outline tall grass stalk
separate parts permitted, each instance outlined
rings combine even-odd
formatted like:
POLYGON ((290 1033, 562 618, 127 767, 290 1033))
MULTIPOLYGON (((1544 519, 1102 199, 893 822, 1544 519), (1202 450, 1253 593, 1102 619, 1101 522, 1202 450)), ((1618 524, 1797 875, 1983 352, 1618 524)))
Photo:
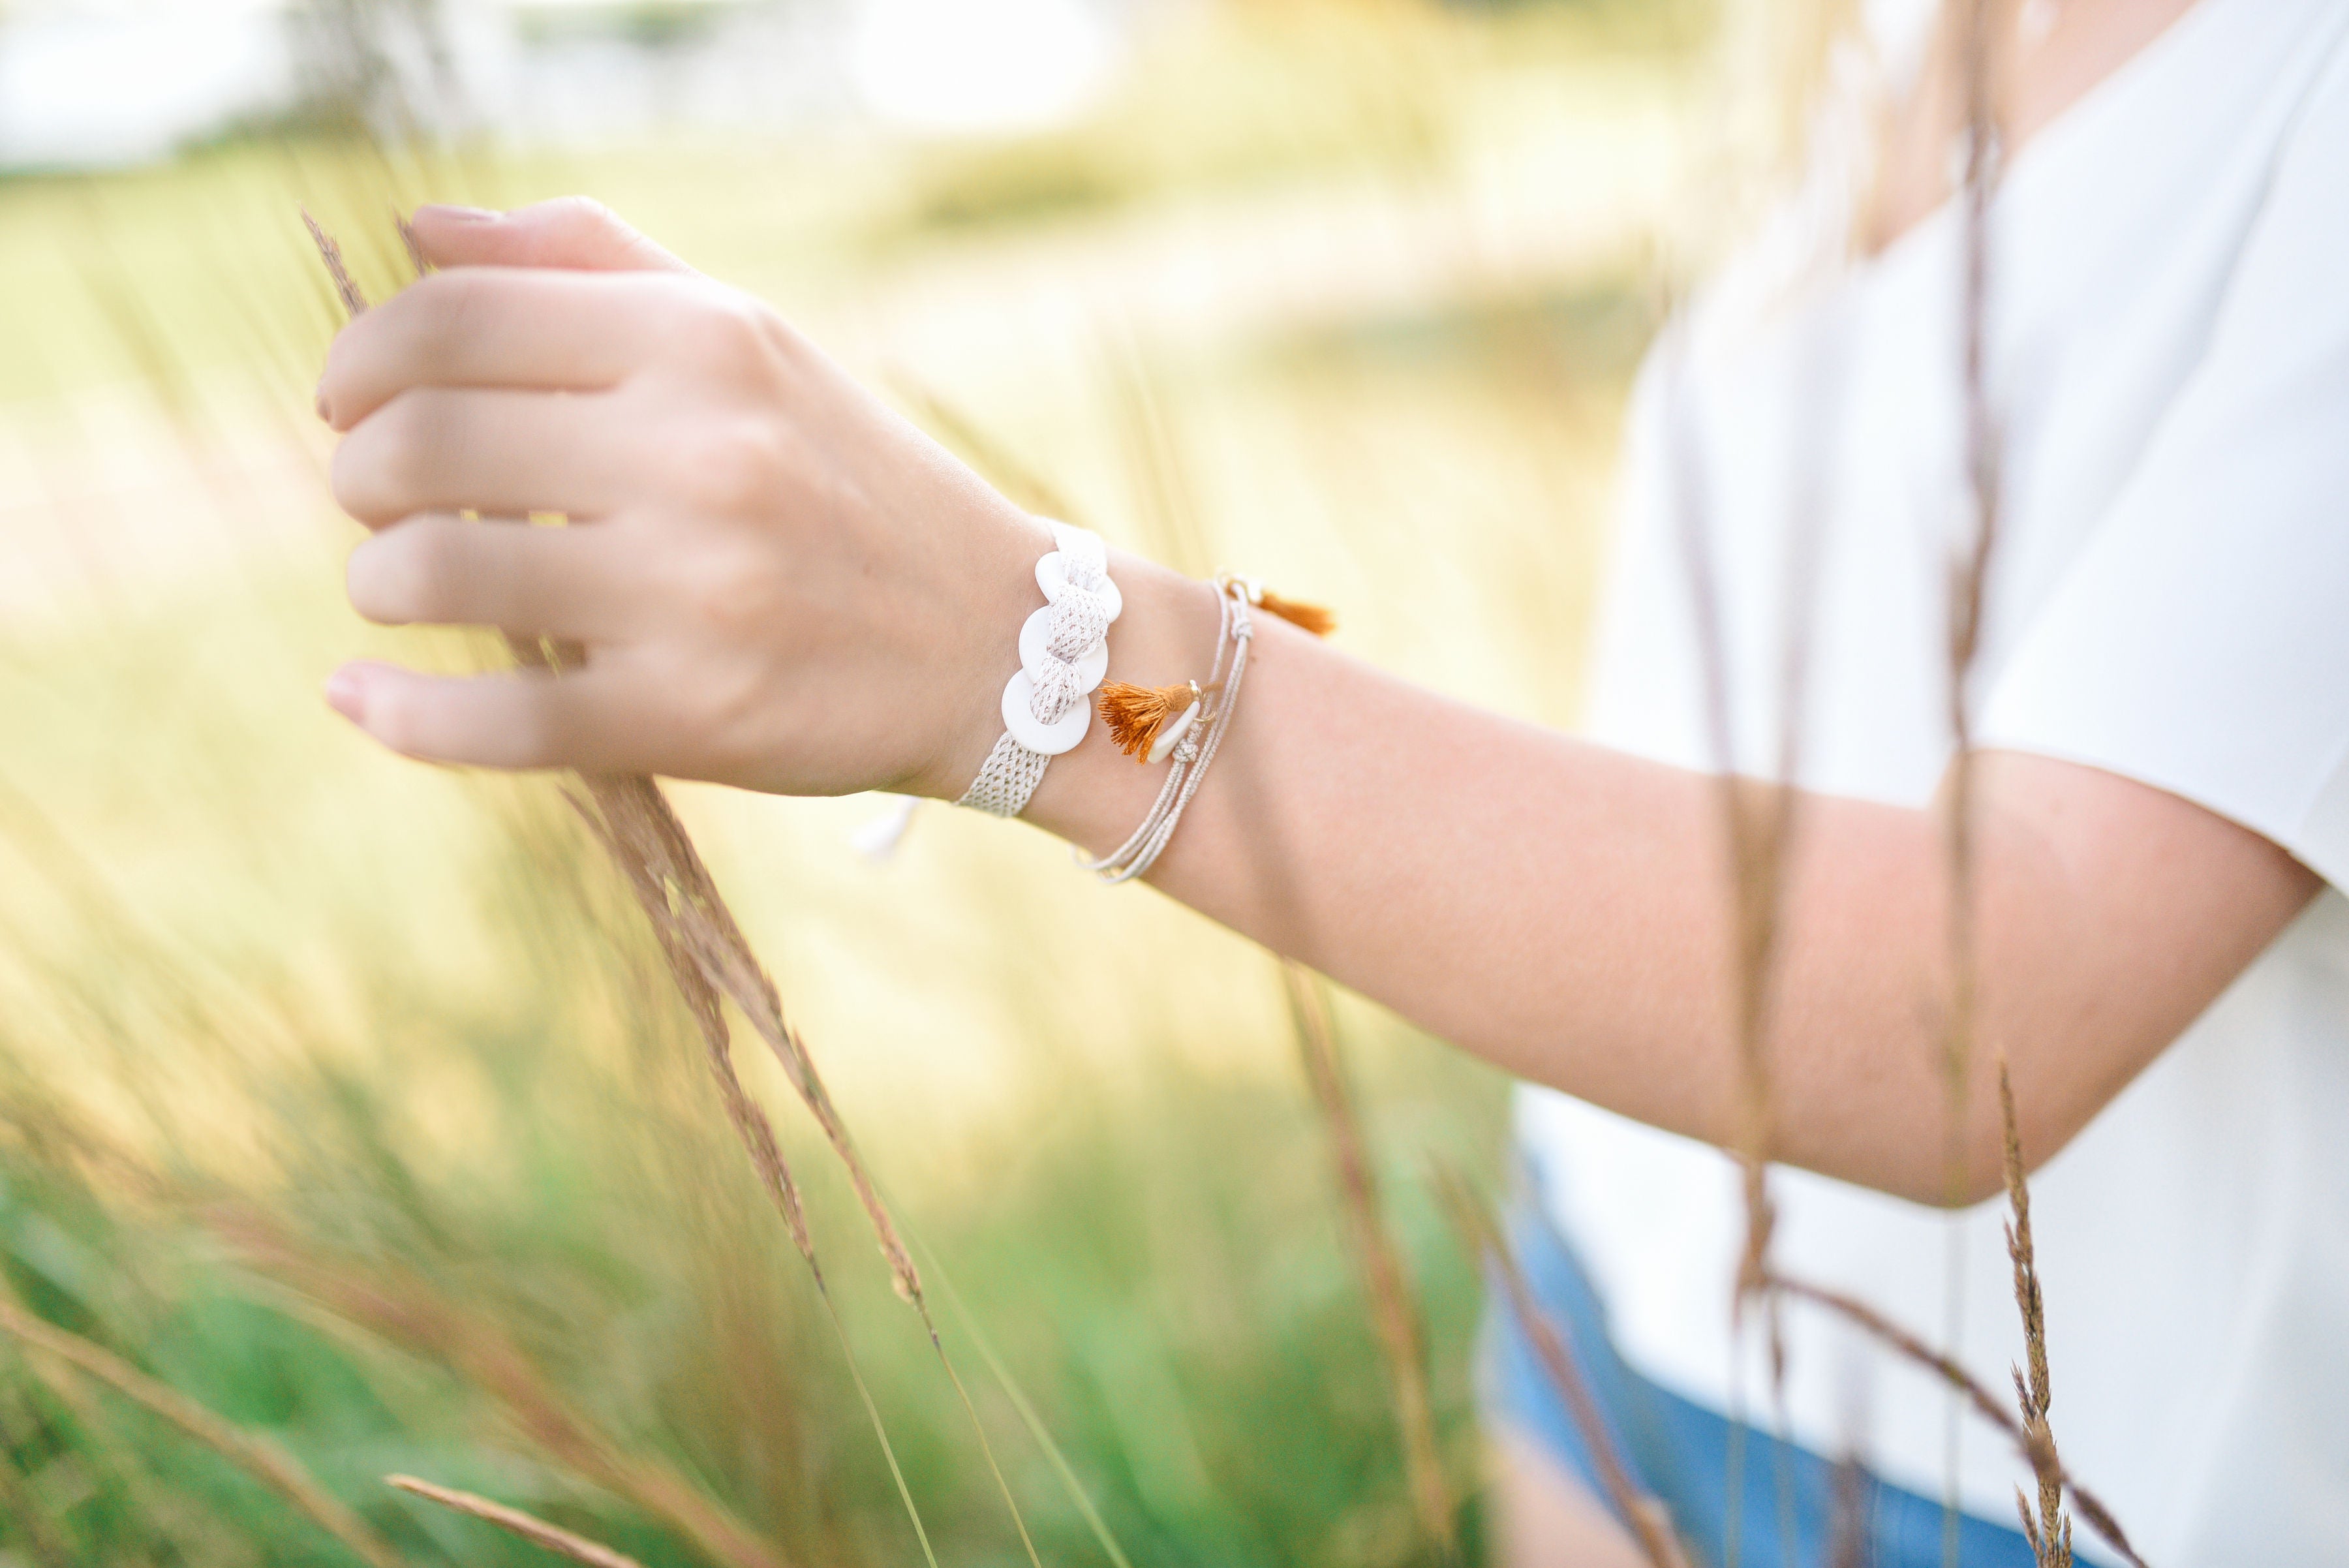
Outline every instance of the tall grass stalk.
MULTIPOLYGON (((1724 616, 1705 526, 1709 512, 1685 407, 1667 408, 1667 442, 1704 685, 1706 718, 1720 777, 1732 887, 1738 1115, 1732 1151, 1739 1162, 1745 1222, 1734 1300, 1764 1303, 1770 1370, 1784 1424, 1785 1348, 1777 1303, 1791 1298, 1827 1309, 1892 1351, 1934 1372, 1952 1392, 1943 1558, 1953 1564, 1958 1537, 1955 1421, 1967 1407, 2007 1434, 2033 1470, 2040 1490, 2038 1519, 2020 1497, 2025 1531, 2042 1568, 2070 1562, 2069 1528, 2059 1505, 2067 1490, 2091 1526, 2132 1563, 2137 1561, 2116 1519, 2063 1469, 2046 1422, 2047 1382, 2044 1318, 2028 1225, 2028 1198, 2011 1086, 2000 1062, 2000 1106, 2010 1218, 2007 1235, 2031 1372, 2015 1374, 2019 1417, 1981 1386, 1951 1355, 1935 1351, 1862 1302, 1780 1272, 1769 1255, 1777 1216, 1766 1179, 1776 1134, 1765 1005, 1779 944, 1779 916, 1793 836, 1802 690, 1807 659, 1809 585, 1816 579, 1816 496, 1796 496, 1789 556, 1776 779, 1766 784, 1738 777, 1724 616)), ((1961 299, 1962 445, 1971 529, 1950 560, 1947 672, 1951 760, 1942 802, 1942 862, 1949 892, 1947 993, 1940 1041, 1946 1185, 1955 1211, 1967 1186, 1978 1004, 1977 863, 1970 691, 1982 641, 2000 518, 1999 438, 1986 378, 1992 211, 2002 149, 1990 0, 1964 0, 1957 13, 1957 59, 1964 113, 1961 299)), ((1944 1334, 1953 1346, 1961 1334, 1962 1222, 1951 1213, 1944 1334)), ((1743 1486, 1732 1475, 1729 1553, 1734 1563, 1743 1486)), ((1824 453, 1798 453, 1797 473, 1813 475, 1824 453)))
POLYGON ((2133 1568, 2146 1568, 2113 1513, 2064 1468, 2052 1443, 2034 1436, 2004 1401, 1979 1382, 1951 1355, 1936 1350, 1879 1312, 1848 1294, 1780 1273, 1774 1275, 1769 1288, 1785 1296, 1808 1303, 1847 1321, 1889 1350, 1933 1375, 1980 1417, 2006 1436, 2035 1473, 2069 1494, 2081 1515, 2133 1568))
MULTIPOLYGON (((2056 1448, 2048 1418, 2052 1392, 2045 1338, 2044 1308, 2031 1228, 2029 1197, 2009 1071, 2002 1051, 1998 1059, 1998 1085, 2003 1133, 2003 1170, 2010 1211, 2003 1231, 2013 1271, 2013 1286, 2024 1330, 2027 1370, 2013 1370, 2017 1401, 2025 1429, 2053 1457, 2056 1448)), ((2073 1557, 2071 1525, 2062 1508, 2062 1487, 2049 1469, 2038 1474, 2037 1516, 2018 1490, 2018 1512, 2040 1568, 2070 1568, 2073 1557)))
MULTIPOLYGON (((1707 737, 1713 760, 1722 831, 1727 850, 1732 940, 1729 972, 1736 1069, 1731 1153, 1735 1161, 1744 1231, 1732 1283, 1731 1334, 1742 1345, 1749 1310, 1760 1310, 1774 1415, 1782 1438, 1789 1436, 1785 1391, 1787 1364, 1783 1314, 1771 1284, 1777 1212, 1769 1180, 1777 1144, 1776 1101, 1769 1034, 1769 991, 1780 949, 1782 901, 1797 820, 1800 693, 1814 556, 1807 547, 1790 551, 1786 649, 1781 670, 1779 747, 1773 777, 1758 780, 1739 772, 1732 668, 1710 524, 1712 511, 1686 389, 1690 348, 1684 327, 1671 327, 1658 353, 1679 361, 1664 415, 1671 507, 1696 628, 1707 737)), ((1737 1568, 1743 1542, 1746 1424, 1743 1379, 1732 1383, 1724 1551, 1727 1568, 1737 1568)), ((1790 1557, 1795 1537, 1794 1499, 1782 1468, 1776 1509, 1782 1545, 1790 1557)), ((1816 520, 1806 516, 1796 525, 1803 537, 1815 533, 1816 520)))
MULTIPOLYGON (((679 839, 684 834, 650 780, 581 780, 587 800, 568 792, 565 797, 622 871, 649 919, 675 983, 703 1042, 705 1060, 729 1120, 805 1263, 867 1419, 882 1451, 896 1491, 928 1568, 937 1568, 934 1549, 882 1417, 854 1353, 811 1236, 800 1189, 792 1176, 767 1114, 740 1081, 719 992, 704 969, 685 948, 671 910, 667 873, 674 869, 674 850, 662 836, 661 816, 667 816, 679 839)), ((543 651, 516 638, 509 643, 523 663, 543 665, 543 651)), ((687 840, 683 850, 706 885, 708 878, 687 840)))
POLYGON ((1131 1562, 1072 1469, 1062 1449, 968 1306, 934 1253, 915 1235, 914 1243, 929 1263, 929 1275, 939 1284, 947 1303, 1031 1437, 1050 1460, 1067 1494, 1114 1568, 1133 1568, 1131 1562))
POLYGON ((1471 1253, 1488 1262, 1502 1285, 1511 1311, 1567 1408, 1596 1469, 1607 1502, 1628 1529, 1650 1568, 1690 1568, 1665 1506, 1640 1490, 1560 1331, 1536 1297, 1488 1205, 1456 1170, 1440 1162, 1433 1169, 1436 1188, 1471 1253))
MULTIPOLYGON (((1978 976, 1971 783, 1971 683, 1981 651, 2002 505, 2001 436, 1988 389, 1987 360, 1992 288, 1991 206, 2003 169, 2005 142, 1991 0, 1971 0, 1965 9, 1961 47, 1966 110, 1962 323, 1964 451, 1974 530, 1952 595, 1950 666, 1951 724, 1957 755, 1949 815, 1952 986, 1950 1075, 1951 1182, 1959 1182, 1971 1078, 1972 1030, 1978 976)), ((2004 1231, 2030 1373, 2014 1373, 2018 1409, 2042 1459, 2034 1461, 2039 1503, 2037 1521, 2018 1496, 2023 1527, 2041 1568, 2070 1568, 2071 1528, 2062 1511, 2063 1488, 2048 1411, 2052 1400, 2042 1297, 2030 1228, 2028 1188, 2010 1075, 2002 1050, 1997 1063, 2003 1177, 2011 1213, 2004 1231)))
POLYGON ((1424 1532, 1448 1560, 1459 1553, 1454 1503, 1443 1469, 1426 1379, 1420 1317, 1383 1215, 1362 1125, 1340 1060, 1335 1030, 1322 986, 1301 965, 1284 960, 1280 969, 1305 1075, 1331 1141, 1340 1198, 1386 1368, 1415 1507, 1424 1532))
POLYGON ((410 1476, 395 1474, 385 1477, 387 1485, 447 1509, 490 1523, 558 1556, 595 1568, 643 1568, 636 1560, 524 1511, 469 1492, 437 1485, 410 1476))
MULTIPOLYGON (((1984 371, 1991 299, 1989 219, 2002 151, 1996 88, 1992 0, 1961 0, 1957 15, 1957 59, 1964 117, 1961 191, 1961 438, 1971 535, 1961 542, 1951 564, 1947 665, 1949 728, 1953 754, 1945 786, 1944 845, 1948 898, 1948 982, 1941 1064, 1945 1111, 1945 1185, 1949 1204, 1944 1340, 1953 1347, 1962 1342, 1964 1265, 1961 1201, 1966 1189, 1979 966, 1971 680, 1979 655, 1999 518, 2000 489, 1997 436, 1984 371)), ((1944 1562, 1954 1568, 1957 1539, 1957 1412, 1953 1404, 1950 1417, 1944 1534, 1944 1562)))

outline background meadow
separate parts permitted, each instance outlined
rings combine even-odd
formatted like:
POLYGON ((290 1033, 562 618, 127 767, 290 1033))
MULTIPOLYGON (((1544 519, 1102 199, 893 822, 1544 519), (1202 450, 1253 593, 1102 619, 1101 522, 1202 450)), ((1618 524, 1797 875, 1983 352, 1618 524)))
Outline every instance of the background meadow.
MULTIPOLYGON (((839 1331, 733 1143, 642 918, 548 780, 438 772, 383 755, 325 709, 326 672, 360 651, 458 669, 490 657, 478 639, 364 626, 342 603, 340 565, 357 531, 332 510, 309 389, 337 314, 294 205, 308 203, 378 297, 403 278, 394 206, 593 193, 701 268, 759 293, 1016 495, 1200 573, 1228 565, 1338 608, 1351 652, 1511 713, 1570 722, 1625 384, 1655 317, 1647 279, 1661 213, 1686 182, 1711 61, 1707 19, 1690 5, 1233 3, 1110 6, 1112 64, 1046 124, 940 129, 869 103, 770 124, 657 111, 534 137, 522 111, 402 129, 347 84, 108 170, 18 169, 0 198, 0 1310, 56 1324, 292 1455, 408 1563, 530 1563, 536 1549, 383 1488, 398 1470, 512 1501, 654 1563, 730 1560, 651 1498, 648 1466, 792 1563, 917 1562, 922 1552, 850 1369, 852 1352, 941 1564, 1027 1561, 978 1437, 813 1129, 754 1043, 736 1054, 807 1188, 839 1331)), ((931 1275, 933 1307, 1040 1557, 1055 1563, 1377 1564, 1431 1562, 1332 1164, 1274 961, 1143 889, 1095 887, 1042 835, 929 805, 885 865, 851 844, 878 802, 757 799, 688 786, 672 791, 931 1275)), ((0 1334, 0 1563, 341 1563, 363 1559, 208 1446, 48 1349, 0 1334)), ((1505 1082, 1374 1008, 1337 997, 1336 1029, 1423 1324, 1442 1460, 1474 1558, 1480 1458, 1470 1384, 1481 1281, 1432 1194, 1432 1157, 1504 1185, 1505 1082)), ((524 44, 639 53, 685 102, 717 29, 790 7, 667 5, 534 11, 524 44)))

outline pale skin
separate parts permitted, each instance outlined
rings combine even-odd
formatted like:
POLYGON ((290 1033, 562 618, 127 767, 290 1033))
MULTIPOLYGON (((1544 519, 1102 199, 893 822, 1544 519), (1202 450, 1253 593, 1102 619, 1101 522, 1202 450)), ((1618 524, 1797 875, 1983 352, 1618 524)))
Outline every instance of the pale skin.
MULTIPOLYGON (((955 799, 990 748, 1046 531, 872 396, 768 308, 692 271, 592 203, 565 201, 498 216, 426 207, 413 220, 424 251, 442 270, 356 321, 336 341, 319 392, 320 413, 346 436, 334 462, 336 498, 375 534, 351 557, 350 597, 373 620, 494 626, 582 644, 584 670, 448 678, 355 663, 328 684, 334 707, 398 753, 447 763, 656 773, 792 794, 891 789, 955 799), (496 518, 562 513, 563 528, 460 522, 460 510, 496 518)), ((1738 1131, 1732 919, 1718 781, 1488 714, 1423 691, 1278 622, 1264 621, 1231 735, 1151 880, 1166 894, 1357 989, 1504 1068, 1660 1127, 1726 1146, 1738 1131)), ((2010 1060, 2027 1159, 2048 1158, 2178 1034, 2315 895, 2318 879, 2269 841, 2186 801, 2116 775, 2032 754, 1982 753, 1975 773, 1980 984, 1970 1115, 1950 1159, 1936 1021, 1950 943, 1941 812, 1809 795, 1788 867, 1772 1019, 1778 1158, 1925 1203, 1982 1199, 2001 1179, 1992 1051, 2010 1060)), ((2074 0, 2043 40, 2013 58, 2005 112, 2017 146, 2183 11, 2189 0, 2074 0)), ((1154 685, 1203 673, 1216 640, 1213 591, 1141 558, 1112 556, 1127 609, 1110 634, 1112 678, 1154 685)), ((1533 1443, 1503 1439, 1500 1535, 1513 1564, 1634 1561, 1619 1531, 1533 1443)), ((1099 854, 1123 840, 1150 805, 1159 776, 1118 753, 1101 724, 1050 767, 1026 819, 1099 854)), ((1891 122, 1871 238, 1886 242, 1939 202, 1954 95, 1928 88, 1891 122)))

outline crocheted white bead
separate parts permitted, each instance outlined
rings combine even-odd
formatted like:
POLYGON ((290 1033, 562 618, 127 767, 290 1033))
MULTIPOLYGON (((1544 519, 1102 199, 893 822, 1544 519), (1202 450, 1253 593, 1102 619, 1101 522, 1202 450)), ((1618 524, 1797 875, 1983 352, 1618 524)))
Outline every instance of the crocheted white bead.
MULTIPOLYGON (((1053 663, 1060 662, 1051 649, 1057 611, 1055 607, 1048 605, 1033 612, 1022 625, 1018 644, 1022 670, 1033 682, 1043 682, 1053 663)), ((1084 695, 1095 690, 1104 678, 1109 657, 1105 642, 1097 638, 1090 639, 1090 646, 1073 660, 1079 679, 1078 695, 1084 695)))
POLYGON ((1073 592, 1095 593, 1103 600, 1106 621, 1114 622, 1122 612, 1122 595, 1114 582, 1096 566, 1090 575, 1098 580, 1093 584, 1070 581, 1072 569, 1061 551, 1055 550, 1040 557, 1035 569, 1037 582, 1049 604, 1057 605, 1064 596, 1073 592))
POLYGON ((1012 676, 1003 691, 1001 712, 1007 731, 1024 747, 1050 757, 1074 749, 1083 739, 1093 718, 1092 705, 1079 694, 1054 721, 1040 720, 1034 711, 1038 688, 1024 669, 1012 676))

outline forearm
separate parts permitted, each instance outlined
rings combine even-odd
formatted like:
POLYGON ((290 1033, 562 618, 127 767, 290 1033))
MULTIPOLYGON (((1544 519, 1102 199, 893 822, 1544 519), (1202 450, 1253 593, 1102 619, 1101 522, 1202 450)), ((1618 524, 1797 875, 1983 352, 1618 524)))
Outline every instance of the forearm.
MULTIPOLYGON (((1442 1033, 1533 1077, 1555 1077, 1545 1058, 1561 1034, 1586 1037, 1601 1014, 1651 989, 1619 961, 1680 967, 1722 950, 1714 898, 1677 910, 1669 898, 1619 896, 1630 886, 1691 887, 1708 877, 1703 781, 1472 710, 1385 675, 1262 615, 1243 698, 1213 769, 1151 879, 1164 891, 1277 950, 1368 991, 1442 1033), (1591 997, 1588 971, 1609 969, 1607 1003, 1591 997)), ((1122 841, 1146 810, 1164 770, 1137 766, 1097 731, 1076 751, 1056 761, 1026 815, 1043 826, 1098 852, 1122 841)), ((1212 650, 1216 611, 1205 589, 1153 569, 1112 636, 1112 670, 1144 684, 1203 675, 1212 650)), ((1674 1034, 1713 1025, 1682 989, 1674 1034)), ((1659 1019, 1623 1021, 1651 1035, 1659 1019)), ((1121 562, 1122 584, 1138 575, 1121 562)))
MULTIPOLYGON (((1500 1066, 1649 1123, 1717 1143, 1732 1142, 1739 1107, 1734 906, 1719 781, 1498 718, 1408 686, 1277 623, 1263 624, 1231 733, 1152 880, 1170 895, 1380 1001, 1500 1066)), ((1786 867, 1767 1017, 1778 1158, 1892 1192, 1934 1200, 1951 1193, 1944 1051, 1950 971, 1945 837, 1935 812, 1806 795, 1786 867)), ((1973 1005, 1962 1191, 1975 1195, 1996 1183, 1995 1052, 2012 1055, 2031 1151, 2042 1157, 2071 1136, 2234 971, 2220 969, 2167 1008, 2109 1002, 2098 947, 2064 863, 2033 825, 1998 805, 1993 791, 1975 836, 1981 985, 1973 1005)), ((1138 563, 1119 565, 1130 610, 1112 636, 1118 678, 1154 683, 1200 674, 1212 649, 1216 612, 1206 589, 1138 563)), ((1053 765, 1028 815, 1097 853, 1122 840, 1148 807, 1160 771, 1135 766, 1098 733, 1053 765)))

